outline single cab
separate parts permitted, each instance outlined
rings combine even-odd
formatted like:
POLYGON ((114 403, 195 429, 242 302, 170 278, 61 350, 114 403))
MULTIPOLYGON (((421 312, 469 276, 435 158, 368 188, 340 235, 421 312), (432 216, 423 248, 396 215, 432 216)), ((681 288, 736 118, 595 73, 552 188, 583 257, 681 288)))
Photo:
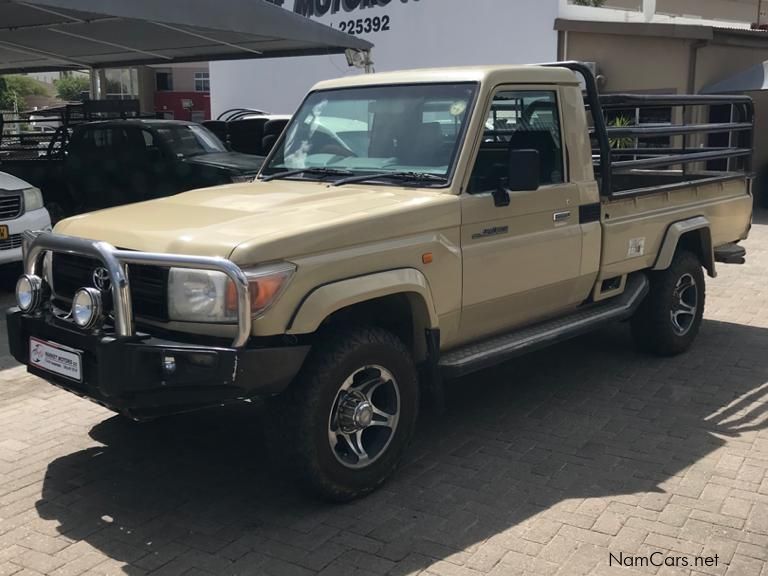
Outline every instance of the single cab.
POLYGON ((440 405, 442 379, 458 377, 612 322, 628 319, 639 348, 666 356, 685 352, 699 333, 705 302, 704 271, 714 278, 717 262, 741 263, 751 222, 751 99, 742 97, 599 95, 590 70, 577 62, 546 65, 478 67, 382 73, 320 83, 312 89, 266 161, 256 181, 201 190, 63 220, 53 232, 28 236, 25 273, 17 285, 17 307, 7 313, 11 353, 35 375, 136 419, 259 397, 266 398, 273 432, 304 480, 325 497, 344 501, 373 491, 394 471, 412 435, 420 408, 440 405), (608 126, 605 113, 644 107, 673 107, 673 124, 665 126, 608 126), (713 125, 706 112, 713 106, 731 106, 730 122, 713 125), (730 133, 725 146, 708 135, 730 133))

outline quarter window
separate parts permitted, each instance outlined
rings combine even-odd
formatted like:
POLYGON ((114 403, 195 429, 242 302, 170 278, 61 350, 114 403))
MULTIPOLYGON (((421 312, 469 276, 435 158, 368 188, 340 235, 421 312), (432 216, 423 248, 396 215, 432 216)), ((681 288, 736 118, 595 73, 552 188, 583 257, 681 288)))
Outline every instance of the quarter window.
POLYGON ((563 153, 562 140, 556 92, 552 91, 501 91, 496 94, 487 117, 483 137, 469 185, 469 193, 481 193, 495 190, 507 173, 509 151, 513 149, 526 150, 531 149, 539 152, 541 185, 564 183, 563 153))

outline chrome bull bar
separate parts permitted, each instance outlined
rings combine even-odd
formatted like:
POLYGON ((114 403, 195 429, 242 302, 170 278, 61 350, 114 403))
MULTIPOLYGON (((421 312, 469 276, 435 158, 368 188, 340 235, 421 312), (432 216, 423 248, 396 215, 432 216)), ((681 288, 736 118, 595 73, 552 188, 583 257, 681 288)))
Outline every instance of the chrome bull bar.
POLYGON ((239 267, 227 259, 215 257, 204 257, 157 253, 137 252, 120 250, 108 243, 51 233, 25 232, 23 238, 24 267, 27 274, 43 277, 43 260, 47 251, 85 256, 100 260, 109 274, 114 310, 115 329, 118 337, 130 337, 135 334, 134 317, 131 297, 128 265, 155 265, 165 267, 223 272, 231 279, 236 289, 238 306, 238 331, 231 347, 237 348, 244 347, 250 337, 252 321, 248 278, 239 267))

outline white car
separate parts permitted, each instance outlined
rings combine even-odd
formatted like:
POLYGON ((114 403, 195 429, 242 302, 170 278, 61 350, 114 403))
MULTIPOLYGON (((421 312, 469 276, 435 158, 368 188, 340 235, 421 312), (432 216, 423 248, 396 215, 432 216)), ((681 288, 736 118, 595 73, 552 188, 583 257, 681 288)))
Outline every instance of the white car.
POLYGON ((49 213, 44 207, 42 194, 39 189, 22 180, 4 172, 0 172, 0 264, 5 264, 22 260, 22 233, 28 230, 51 230, 51 221, 49 213))

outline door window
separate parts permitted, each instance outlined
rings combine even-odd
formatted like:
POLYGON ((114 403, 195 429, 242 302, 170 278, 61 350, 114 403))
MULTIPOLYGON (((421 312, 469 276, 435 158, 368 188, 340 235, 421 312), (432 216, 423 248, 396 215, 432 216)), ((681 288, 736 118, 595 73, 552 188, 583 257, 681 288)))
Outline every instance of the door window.
POLYGON ((113 149, 118 146, 122 139, 122 131, 118 129, 100 129, 90 131, 85 139, 96 149, 113 149))
POLYGON ((489 192, 497 189, 501 179, 507 175, 509 151, 514 149, 521 150, 535 150, 539 153, 540 169, 540 180, 542 185, 558 184, 564 182, 563 148, 557 99, 555 91, 501 91, 496 94, 486 119, 483 137, 471 178, 468 192, 473 193, 489 192))
POLYGON ((115 156, 115 149, 121 147, 123 140, 123 132, 120 128, 105 127, 103 128, 89 129, 82 132, 80 137, 73 140, 72 144, 69 149, 69 155, 77 157, 86 164, 97 162, 96 158, 111 158, 115 156))

